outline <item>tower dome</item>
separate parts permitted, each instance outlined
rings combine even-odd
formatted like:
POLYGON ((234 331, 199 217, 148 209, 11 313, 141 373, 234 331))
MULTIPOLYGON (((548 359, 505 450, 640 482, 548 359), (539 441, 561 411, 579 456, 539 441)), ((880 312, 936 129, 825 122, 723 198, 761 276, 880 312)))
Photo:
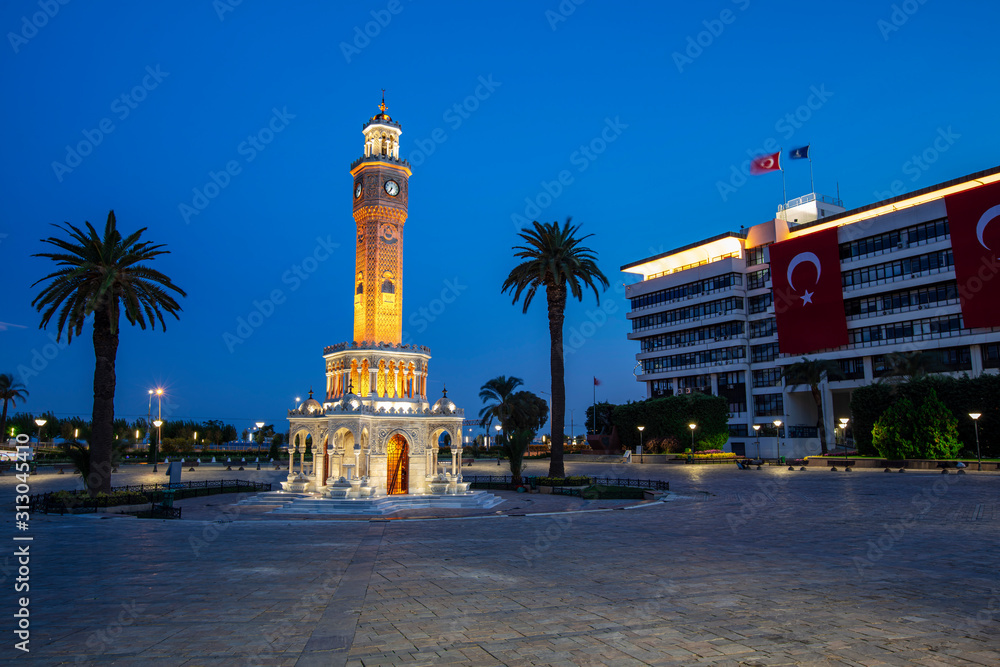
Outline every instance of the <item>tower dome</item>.
POLYGON ((457 406, 451 400, 447 398, 447 392, 446 387, 443 390, 443 397, 437 400, 433 406, 431 411, 435 414, 451 414, 455 413, 457 406))
POLYGON ((323 405, 318 401, 313 398, 313 391, 310 387, 309 394, 309 398, 297 407, 300 413, 306 413, 311 415, 316 414, 321 414, 325 411, 323 405))

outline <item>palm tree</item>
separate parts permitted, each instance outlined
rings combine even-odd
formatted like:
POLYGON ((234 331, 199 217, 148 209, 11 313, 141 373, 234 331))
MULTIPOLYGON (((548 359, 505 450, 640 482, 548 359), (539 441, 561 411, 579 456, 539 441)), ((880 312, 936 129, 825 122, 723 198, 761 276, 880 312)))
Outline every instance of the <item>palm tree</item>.
POLYGON ((802 361, 791 364, 782 370, 782 376, 788 386, 809 385, 817 410, 817 424, 820 440, 822 454, 827 454, 826 433, 822 407, 822 397, 818 386, 822 381, 824 376, 829 379, 842 379, 844 375, 838 362, 831 360, 813 360, 803 357, 802 361))
POLYGON ((142 263, 168 253, 162 246, 139 240, 146 227, 123 238, 117 227, 113 209, 108 216, 102 237, 88 221, 85 231, 68 223, 56 226, 68 235, 67 239, 50 237, 41 241, 57 248, 56 252, 34 255, 53 260, 60 268, 32 285, 49 280, 32 303, 43 316, 39 328, 45 328, 58 310, 57 342, 65 327, 70 343, 74 335, 80 336, 86 319, 93 314, 93 342, 95 351, 94 398, 90 447, 90 473, 86 479, 90 494, 110 491, 113 447, 114 401, 116 382, 115 366, 119 339, 119 319, 122 311, 131 325, 155 328, 157 320, 165 331, 164 312, 177 317, 181 308, 167 290, 186 295, 170 278, 142 263))
POLYGON ((494 418, 506 431, 508 422, 514 410, 514 403, 515 389, 523 384, 523 379, 515 377, 499 376, 487 381, 481 388, 479 396, 485 406, 480 410, 479 415, 482 427, 488 432, 494 418))
POLYGON ((26 401, 29 393, 24 385, 20 382, 15 380, 13 374, 0 374, 0 398, 3 402, 2 414, 0 414, 0 442, 6 441, 6 437, 5 433, 8 410, 8 403, 16 408, 16 401, 26 401))
POLYGON ((517 303, 523 292, 524 300, 522 312, 526 313, 538 289, 544 286, 547 300, 550 342, 551 404, 551 455, 549 477, 565 477, 563 455, 565 399, 563 326, 568 293, 582 302, 584 288, 592 289, 599 305, 600 294, 596 282, 608 288, 608 280, 597 266, 594 251, 579 244, 591 235, 576 237, 579 226, 571 226, 571 219, 567 218, 566 224, 533 222, 533 227, 518 233, 527 245, 514 247, 515 257, 524 260, 512 270, 503 284, 502 292, 513 291, 513 303, 517 303))

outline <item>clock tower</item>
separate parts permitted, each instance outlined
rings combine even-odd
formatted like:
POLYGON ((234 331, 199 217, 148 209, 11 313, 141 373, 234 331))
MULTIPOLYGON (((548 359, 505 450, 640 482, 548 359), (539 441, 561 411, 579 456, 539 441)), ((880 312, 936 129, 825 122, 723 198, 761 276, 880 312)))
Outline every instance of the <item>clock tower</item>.
POLYGON ((397 345, 401 343, 403 249, 404 225, 407 218, 409 163, 399 158, 400 125, 387 115, 384 97, 378 113, 363 125, 364 155, 352 164, 350 172, 353 178, 353 215, 356 225, 356 267, 354 285, 354 323, 353 338, 356 343, 388 343, 397 345))

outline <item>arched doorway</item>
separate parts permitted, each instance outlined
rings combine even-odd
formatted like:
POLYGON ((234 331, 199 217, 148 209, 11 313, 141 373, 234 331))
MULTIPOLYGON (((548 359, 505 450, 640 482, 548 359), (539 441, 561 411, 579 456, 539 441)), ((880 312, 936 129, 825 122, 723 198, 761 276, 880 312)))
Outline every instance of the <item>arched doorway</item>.
POLYGON ((406 440, 401 434, 396 434, 389 440, 387 448, 387 493, 391 495, 404 494, 408 493, 408 480, 409 448, 406 440))

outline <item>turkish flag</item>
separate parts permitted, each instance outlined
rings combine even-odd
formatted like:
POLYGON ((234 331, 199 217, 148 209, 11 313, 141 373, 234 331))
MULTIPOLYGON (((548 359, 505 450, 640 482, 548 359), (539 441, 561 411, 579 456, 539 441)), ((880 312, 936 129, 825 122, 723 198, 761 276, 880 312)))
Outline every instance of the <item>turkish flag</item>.
POLYGON ((780 163, 780 151, 772 154, 760 156, 751 160, 750 173, 753 175, 757 175, 781 170, 780 163))
POLYGON ((960 302, 965 328, 1000 326, 1000 264, 997 259, 1000 248, 1000 182, 981 186, 956 194, 945 197, 960 302))
POLYGON ((839 347, 848 343, 848 332, 842 290, 837 227, 827 229, 770 245, 770 264, 774 305, 780 352, 787 354, 800 354, 822 349, 839 347))

